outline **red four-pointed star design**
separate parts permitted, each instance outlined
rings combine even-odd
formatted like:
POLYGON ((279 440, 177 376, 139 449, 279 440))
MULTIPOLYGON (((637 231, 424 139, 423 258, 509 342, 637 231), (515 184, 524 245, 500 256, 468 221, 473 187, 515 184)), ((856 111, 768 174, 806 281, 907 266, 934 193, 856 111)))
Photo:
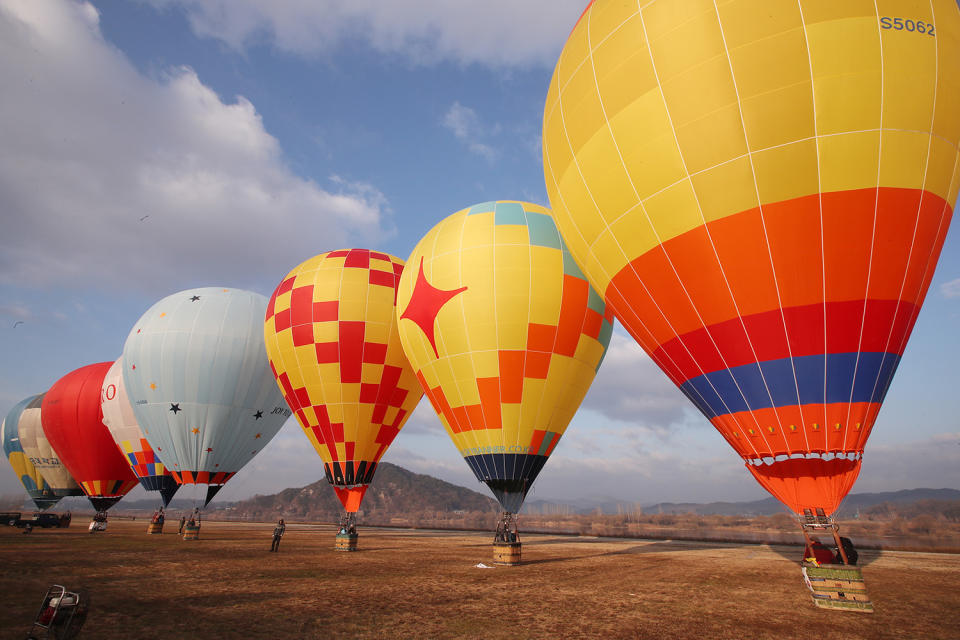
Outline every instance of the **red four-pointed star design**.
POLYGON ((429 341, 437 357, 439 357, 435 341, 435 320, 441 308, 454 297, 468 288, 464 286, 454 290, 442 290, 435 287, 428 282, 424 274, 423 263, 423 257, 421 256, 419 270, 413 292, 401 319, 409 319, 419 326, 429 341))

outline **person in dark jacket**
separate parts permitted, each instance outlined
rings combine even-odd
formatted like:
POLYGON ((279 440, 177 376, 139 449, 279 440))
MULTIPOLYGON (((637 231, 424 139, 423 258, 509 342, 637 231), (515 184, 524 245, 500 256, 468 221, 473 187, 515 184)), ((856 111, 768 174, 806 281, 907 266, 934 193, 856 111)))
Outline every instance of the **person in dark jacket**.
POLYGON ((273 532, 272 545, 270 551, 273 552, 278 551, 280 541, 285 531, 285 524, 283 519, 280 519, 273 532))

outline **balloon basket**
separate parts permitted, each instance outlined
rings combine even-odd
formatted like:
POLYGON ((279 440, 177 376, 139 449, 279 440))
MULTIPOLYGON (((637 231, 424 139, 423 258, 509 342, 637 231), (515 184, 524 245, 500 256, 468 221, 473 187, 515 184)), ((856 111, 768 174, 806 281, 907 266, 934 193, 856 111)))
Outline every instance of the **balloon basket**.
POLYGON ((200 530, 200 526, 196 524, 194 525, 187 524, 184 528, 183 536, 183 540, 197 540, 200 530))
POLYGON ((802 569, 805 582, 811 592, 814 603, 819 608, 870 613, 874 613, 874 608, 868 596, 860 567, 850 565, 819 565, 813 562, 804 562, 802 569))
POLYGON ((107 527, 107 519, 106 514, 102 512, 98 512, 91 521, 88 527, 89 533, 94 533, 100 531, 106 531, 107 527))
POLYGON ((343 552, 353 552, 358 550, 358 533, 337 533, 335 540, 335 550, 343 552))
POLYGON ((158 534, 162 534, 163 527, 163 523, 156 523, 152 522, 148 524, 147 533, 148 534, 154 535, 158 534))
POLYGON ((514 566, 521 563, 521 542, 493 542, 493 563, 499 565, 510 566, 514 566))

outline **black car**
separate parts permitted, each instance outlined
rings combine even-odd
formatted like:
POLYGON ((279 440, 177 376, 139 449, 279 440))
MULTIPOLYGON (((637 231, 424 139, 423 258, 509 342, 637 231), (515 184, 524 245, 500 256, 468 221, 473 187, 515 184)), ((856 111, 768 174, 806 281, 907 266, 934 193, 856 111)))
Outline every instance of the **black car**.
POLYGON ((0 512, 0 525, 4 525, 15 526, 21 517, 21 512, 0 512))
POLYGON ((60 527, 61 523, 59 515, 52 513, 34 513, 30 518, 21 518, 16 522, 16 526, 23 528, 30 524, 33 528, 40 527, 45 528, 60 527))

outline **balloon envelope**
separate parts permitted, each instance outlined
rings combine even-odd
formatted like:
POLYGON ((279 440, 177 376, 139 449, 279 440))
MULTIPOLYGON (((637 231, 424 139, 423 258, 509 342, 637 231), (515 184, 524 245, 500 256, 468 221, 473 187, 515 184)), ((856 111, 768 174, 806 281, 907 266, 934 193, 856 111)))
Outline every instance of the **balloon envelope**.
POLYGON ((397 303, 401 340, 423 388, 453 441, 479 480, 488 485, 505 511, 515 513, 571 420, 599 368, 612 332, 612 319, 565 247, 548 209, 524 202, 504 201, 479 204, 449 216, 432 229, 416 246, 401 277, 397 303))
POLYGON ((136 419, 151 447, 179 484, 208 484, 207 503, 230 478, 253 458, 279 430, 290 413, 274 381, 265 354, 262 323, 268 299, 253 292, 212 287, 192 289, 173 294, 157 302, 137 321, 126 341, 123 352, 124 382, 136 419))
POLYGON ((114 362, 105 376, 101 391, 101 406, 103 414, 103 420, 116 444, 126 457, 131 469, 139 479, 142 486, 149 491, 159 491, 164 505, 167 505, 180 486, 153 451, 136 420, 123 381, 123 361, 122 356, 114 362))
POLYGON ((268 304, 264 329, 267 353, 275 375, 286 400, 324 463, 325 474, 348 513, 357 511, 379 461, 424 394, 400 345, 395 309, 396 289, 404 262, 387 254, 360 249, 327 252, 308 260, 291 271, 278 286, 268 304))
POLYGON ((894 4, 867 2, 783 1, 706 3, 666 0, 638 4, 595 0, 574 28, 558 61, 544 109, 543 152, 546 185, 559 226, 580 265, 629 332, 730 443, 762 484, 794 511, 819 508, 832 513, 856 479, 866 443, 930 283, 957 198, 960 115, 960 11, 955 0, 894 4))
POLYGON ((86 366, 69 373, 56 382, 46 394, 42 402, 41 417, 44 432, 63 463, 80 485, 90 501, 98 511, 109 509, 137 484, 137 480, 102 420, 100 396, 103 379, 112 362, 104 362, 86 366))
POLYGON ((43 394, 28 397, 15 405, 7 414, 0 425, 0 437, 2 441, 4 453, 31 499, 40 511, 49 508, 56 504, 59 500, 24 450, 20 441, 20 424, 32 421, 39 422, 40 406, 43 394))
POLYGON ((42 402, 45 394, 41 394, 28 404, 21 416, 19 427, 20 444, 26 455, 50 487, 54 495, 58 497, 83 496, 83 491, 60 460, 43 431, 41 416, 42 402))

